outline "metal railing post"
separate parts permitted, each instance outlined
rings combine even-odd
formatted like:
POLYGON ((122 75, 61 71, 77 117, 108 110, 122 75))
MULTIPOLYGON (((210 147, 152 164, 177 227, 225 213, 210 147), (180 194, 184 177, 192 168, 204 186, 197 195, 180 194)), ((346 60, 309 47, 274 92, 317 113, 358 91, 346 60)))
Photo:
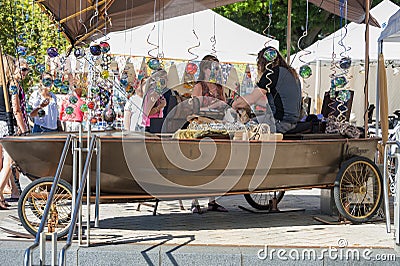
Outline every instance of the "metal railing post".
POLYGON ((95 227, 99 227, 99 208, 100 188, 101 168, 101 142, 100 137, 97 141, 96 152, 96 190, 95 209, 95 227))

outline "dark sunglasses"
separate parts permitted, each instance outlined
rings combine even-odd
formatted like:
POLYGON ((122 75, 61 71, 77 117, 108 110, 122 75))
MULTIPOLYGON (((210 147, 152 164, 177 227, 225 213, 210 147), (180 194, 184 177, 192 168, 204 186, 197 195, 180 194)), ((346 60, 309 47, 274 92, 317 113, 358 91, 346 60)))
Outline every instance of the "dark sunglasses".
POLYGON ((23 72, 26 72, 30 70, 29 68, 23 67, 25 68, 21 68, 22 73, 23 72))

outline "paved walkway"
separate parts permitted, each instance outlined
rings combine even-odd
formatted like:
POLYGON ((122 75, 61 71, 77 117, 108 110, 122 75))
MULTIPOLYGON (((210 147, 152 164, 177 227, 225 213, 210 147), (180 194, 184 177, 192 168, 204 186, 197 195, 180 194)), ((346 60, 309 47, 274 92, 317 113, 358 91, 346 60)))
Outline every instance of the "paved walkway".
MULTIPOLYGON (((241 195, 218 198, 219 203, 228 209, 229 213, 207 212, 201 215, 193 214, 188 210, 180 210, 177 200, 160 202, 157 215, 153 216, 151 207, 142 205, 140 211, 136 211, 137 203, 102 204, 100 209, 101 215, 100 228, 91 228, 91 248, 75 248, 69 254, 70 264, 93 265, 94 259, 98 265, 139 265, 144 263, 152 265, 170 264, 219 265, 252 265, 265 262, 257 258, 257 252, 264 247, 289 250, 294 249, 314 248, 316 250, 332 247, 356 248, 360 250, 372 248, 376 252, 384 254, 400 254, 395 248, 393 233, 387 235, 384 221, 379 221, 358 225, 325 225, 312 218, 316 216, 329 220, 336 218, 320 214, 320 189, 287 192, 279 206, 282 210, 286 208, 303 208, 303 211, 269 214, 261 212, 254 213, 242 210, 237 206, 243 206, 252 209, 241 195), (135 261, 138 257, 131 254, 138 254, 140 259, 135 261)), ((0 258, 15 262, 15 254, 19 255, 17 261, 22 262, 24 249, 31 244, 33 240, 18 239, 0 231, 0 258), (4 249, 9 251, 4 255, 4 249), (11 248, 15 253, 10 253, 11 248)), ((0 226, 23 232, 24 228, 17 222, 9 218, 9 214, 17 216, 17 205, 15 202, 9 211, 0 211, 0 226)), ((326 265, 327 257, 317 262, 315 265, 326 265)), ((203 206, 207 206, 207 198, 199 200, 203 206)), ((186 200, 183 205, 189 210, 190 201, 186 200)), ((280 265, 285 261, 275 260, 275 264, 280 265)), ((357 261, 363 266, 366 260, 357 261)), ((392 265, 400 265, 392 261, 392 265)), ((383 265, 389 265, 387 261, 383 265)))

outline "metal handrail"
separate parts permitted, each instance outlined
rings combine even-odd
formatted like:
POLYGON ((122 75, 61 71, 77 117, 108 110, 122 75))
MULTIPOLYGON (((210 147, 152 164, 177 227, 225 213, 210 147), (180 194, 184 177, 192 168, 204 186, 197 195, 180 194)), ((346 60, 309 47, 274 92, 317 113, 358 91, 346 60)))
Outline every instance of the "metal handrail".
MULTIPOLYGON (((72 239, 76 225, 78 213, 81 205, 83 194, 84 189, 89 169, 90 171, 90 167, 91 159, 93 154, 95 143, 97 136, 93 135, 90 140, 90 142, 86 160, 83 171, 82 178, 78 191, 78 194, 76 198, 75 207, 71 220, 71 222, 65 246, 60 250, 58 265, 61 266, 65 265, 65 256, 67 249, 71 246, 72 242, 72 239)), ((86 226, 90 226, 89 224, 86 226)))
POLYGON ((40 224, 36 235, 34 244, 25 250, 24 259, 24 265, 30 266, 32 262, 32 252, 35 248, 39 246, 41 232, 42 232, 47 221, 47 217, 56 191, 65 162, 66 157, 71 143, 72 136, 73 135, 69 134, 66 139, 57 170, 54 179, 53 184, 50 191, 40 224))

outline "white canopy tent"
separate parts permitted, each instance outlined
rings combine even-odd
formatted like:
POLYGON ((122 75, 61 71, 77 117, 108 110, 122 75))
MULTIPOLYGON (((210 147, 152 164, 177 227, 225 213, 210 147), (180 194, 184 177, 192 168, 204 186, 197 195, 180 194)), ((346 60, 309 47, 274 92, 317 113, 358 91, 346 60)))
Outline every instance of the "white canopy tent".
MULTIPOLYGON (((345 36, 345 28, 340 29, 334 33, 299 52, 293 56, 292 66, 298 69, 302 64, 309 64, 314 74, 309 78, 304 80, 303 85, 303 91, 310 96, 313 100, 312 110, 317 113, 321 107, 324 94, 330 87, 330 80, 329 76, 332 72, 331 65, 333 51, 335 54, 334 62, 338 62, 342 56, 349 56, 352 60, 352 65, 347 76, 349 82, 348 87, 355 91, 353 102, 352 112, 357 124, 363 126, 363 121, 364 111, 362 103, 364 98, 363 90, 365 81, 364 75, 365 41, 365 24, 348 23, 347 28, 347 35, 345 36), (344 35, 343 44, 348 48, 352 48, 345 53, 343 47, 338 43, 344 35), (306 51, 312 52, 299 58, 306 51)), ((378 53, 378 43, 374 41, 378 39, 382 31, 386 26, 391 15, 400 9, 400 7, 388 0, 384 0, 372 9, 370 13, 380 24, 382 28, 370 27, 370 40, 372 40, 369 45, 370 63, 368 84, 370 88, 375 88, 377 83, 376 77, 378 53)), ((400 107, 400 96, 396 91, 395 84, 400 83, 400 77, 398 69, 394 68, 396 60, 400 61, 399 44, 391 43, 384 47, 385 59, 389 60, 390 65, 387 69, 389 102, 389 113, 400 107)), ((369 95, 369 102, 374 103, 376 98, 375 90, 371 89, 369 95)), ((338 73, 341 70, 336 67, 338 73)))
POLYGON ((279 42, 245 28, 216 13, 211 10, 205 10, 191 14, 172 18, 119 32, 115 32, 108 34, 112 54, 120 55, 143 56, 149 56, 149 50, 154 49, 158 43, 159 48, 150 52, 151 56, 157 56, 158 53, 162 53, 164 58, 169 59, 178 59, 189 60, 194 59, 197 54, 199 61, 205 55, 213 52, 213 48, 211 39, 215 34, 215 54, 221 62, 242 63, 251 63, 255 64, 256 56, 259 50, 263 48, 265 43, 274 47, 279 48, 279 42), (195 55, 189 53, 188 49, 199 44, 201 45, 191 50, 195 55), (152 45, 148 42, 156 44, 152 45))

